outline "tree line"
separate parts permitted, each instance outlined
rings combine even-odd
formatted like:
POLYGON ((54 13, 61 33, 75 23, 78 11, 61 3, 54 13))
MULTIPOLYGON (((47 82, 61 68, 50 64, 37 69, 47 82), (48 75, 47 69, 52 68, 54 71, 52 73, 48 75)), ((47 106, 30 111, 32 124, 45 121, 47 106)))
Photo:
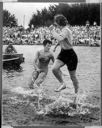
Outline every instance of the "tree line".
POLYGON ((45 8, 40 11, 37 11, 37 13, 33 15, 29 23, 30 28, 32 26, 36 27, 43 26, 48 26, 53 23, 53 18, 55 14, 62 14, 67 18, 70 25, 85 25, 87 20, 88 21, 90 22, 90 26, 91 24, 92 26, 94 21, 97 22, 98 25, 100 25, 100 4, 77 4, 79 3, 75 4, 70 4, 60 3, 57 5, 52 5, 47 9, 45 8))
MULTIPOLYGON (((57 5, 50 5, 48 9, 45 8, 40 11, 38 9, 37 12, 33 14, 29 22, 29 27, 35 27, 47 26, 51 25, 53 22, 53 18, 55 14, 63 14, 68 20, 69 24, 74 26, 75 25, 85 25, 87 20, 88 21, 90 22, 90 26, 91 24, 92 26, 94 21, 97 22, 98 25, 100 25, 100 5, 99 3, 95 4, 78 4, 80 3, 72 4, 60 3, 57 5)), ((18 24, 17 25, 17 20, 14 15, 12 15, 6 10, 4 10, 3 13, 4 17, 3 15, 3 26, 17 26, 18 24)))

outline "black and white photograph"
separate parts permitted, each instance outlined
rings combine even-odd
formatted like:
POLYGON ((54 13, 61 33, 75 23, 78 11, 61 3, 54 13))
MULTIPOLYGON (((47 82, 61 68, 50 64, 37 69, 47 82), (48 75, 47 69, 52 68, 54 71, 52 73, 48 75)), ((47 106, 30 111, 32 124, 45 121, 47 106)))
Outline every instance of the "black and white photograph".
POLYGON ((51 2, 3 2, 3 14, 2 18, 3 22, 2 31, 2 106, 2 126, 11 126, 10 128, 14 126, 55 126, 53 127, 63 126, 67 127, 72 126, 76 126, 80 128, 80 126, 87 128, 87 126, 101 126, 101 58, 101 36, 100 13, 100 8, 102 5, 99 3, 87 3, 51 2))

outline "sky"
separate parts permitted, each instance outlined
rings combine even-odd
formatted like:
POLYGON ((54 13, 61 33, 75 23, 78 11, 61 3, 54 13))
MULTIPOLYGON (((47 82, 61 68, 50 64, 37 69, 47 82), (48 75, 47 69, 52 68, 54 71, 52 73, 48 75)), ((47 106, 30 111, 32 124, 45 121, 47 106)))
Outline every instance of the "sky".
POLYGON ((26 29, 28 26, 29 21, 31 18, 33 13, 36 13, 37 10, 40 10, 44 8, 45 6, 47 8, 51 5, 58 4, 56 3, 26 3, 22 2, 24 3, 13 2, 11 3, 3 3, 3 9, 4 9, 8 10, 12 15, 13 13, 18 21, 18 25, 23 25, 26 29))
MULTIPOLYGON (((26 29, 28 26, 28 24, 34 12, 35 14, 37 10, 40 10, 44 8, 45 6, 47 8, 51 5, 57 4, 59 3, 54 3, 50 2, 52 3, 49 3, 45 2, 47 3, 39 2, 41 3, 34 2, 30 3, 32 2, 28 3, 27 1, 27 3, 23 2, 24 3, 18 2, 10 2, 6 3, 3 3, 3 9, 4 9, 8 10, 12 15, 13 13, 18 21, 18 25, 23 25, 26 29)), ((96 1, 98 1, 96 2, 102 1, 102 0, 86 0, 87 1, 91 1, 93 3, 96 1)))

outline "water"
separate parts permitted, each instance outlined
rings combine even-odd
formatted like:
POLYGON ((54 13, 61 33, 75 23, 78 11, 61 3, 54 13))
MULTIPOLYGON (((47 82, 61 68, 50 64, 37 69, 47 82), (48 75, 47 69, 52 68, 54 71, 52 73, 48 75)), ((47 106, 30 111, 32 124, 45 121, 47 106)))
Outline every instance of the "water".
MULTIPOLYGON (((91 111, 92 110, 92 106, 95 106, 95 108, 99 108, 100 106, 100 92, 101 94, 100 87, 100 73, 101 69, 100 60, 101 62, 100 53, 100 47, 86 47, 76 46, 74 48, 78 56, 79 60, 77 71, 77 75, 81 92, 82 93, 78 95, 78 104, 82 104, 83 105, 79 108, 81 109, 73 112, 76 113, 87 113, 90 109, 86 108, 91 106, 91 111), (88 106, 83 110, 81 110, 82 107, 83 106, 88 106)), ((21 64, 22 70, 17 71, 13 70, 8 71, 3 69, 2 72, 2 79, 3 97, 4 101, 7 102, 7 97, 11 98, 10 101, 14 100, 13 101, 13 102, 6 103, 8 110, 9 110, 8 105, 9 104, 15 103, 16 105, 20 102, 19 107, 21 103, 26 102, 30 102, 30 107, 33 106, 33 110, 35 106, 34 101, 32 103, 32 97, 29 101, 28 95, 31 97, 31 91, 28 88, 28 82, 30 78, 32 73, 33 61, 36 51, 43 48, 43 46, 18 46, 20 45, 16 46, 15 47, 19 53, 23 53, 23 54, 25 58, 25 62, 21 64), (17 97, 18 94, 23 96, 24 99, 20 98, 17 97), (11 91, 12 93, 8 92, 11 91)), ((51 71, 52 63, 52 61, 49 66, 49 70, 48 75, 44 83, 43 84, 43 94, 44 92, 43 101, 43 107, 47 112, 47 114, 54 114, 53 110, 54 108, 58 108, 60 109, 63 105, 64 103, 64 107, 70 103, 74 96, 74 91, 73 86, 68 73, 66 66, 65 65, 62 69, 64 75, 63 77, 67 85, 67 89, 63 90, 61 93, 57 93, 53 90, 59 86, 59 82, 56 80, 51 71), (56 102, 56 99, 58 101, 60 102, 56 102), (48 104, 51 103, 50 105, 48 104)), ((9 112, 8 115, 4 106, 5 111, 4 116, 4 122, 9 123, 6 118, 5 120, 6 116, 9 120, 13 120, 14 115, 12 115, 12 119, 9 119, 9 112)), ((59 47, 55 53, 54 52, 55 57, 56 57, 60 49, 59 47)), ((37 95, 32 96, 36 99, 37 95)), ((29 113, 26 114, 31 116, 32 111, 29 115, 29 113)), ((3 52, 5 48, 5 46, 4 45, 3 48, 3 52)), ((72 111, 69 115, 73 115, 72 111)), ((15 109, 16 113, 18 110, 15 109)), ((21 120, 19 119, 18 124, 21 120)), ((58 113, 59 115, 59 111, 57 111, 58 113)), ((99 116, 98 114, 98 118, 99 120, 99 116)), ((53 46, 51 49, 52 50, 53 46)), ((13 111, 14 107, 12 110, 13 111)), ((61 112, 64 113, 66 112, 61 112)))

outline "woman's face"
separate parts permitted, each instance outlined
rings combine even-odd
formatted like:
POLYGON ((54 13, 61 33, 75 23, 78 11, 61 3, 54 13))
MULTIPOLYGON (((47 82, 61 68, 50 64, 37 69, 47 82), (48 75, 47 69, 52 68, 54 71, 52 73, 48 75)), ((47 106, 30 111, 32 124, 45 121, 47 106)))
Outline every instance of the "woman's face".
POLYGON ((54 21, 54 26, 59 29, 62 29, 62 26, 61 26, 55 22, 54 21))
POLYGON ((51 44, 47 43, 45 47, 45 50, 48 51, 50 50, 51 46, 51 44))
POLYGON ((12 50, 12 48, 10 47, 8 47, 8 51, 11 52, 12 50))
POLYGON ((54 21, 54 26, 57 28, 61 27, 55 22, 54 21))

